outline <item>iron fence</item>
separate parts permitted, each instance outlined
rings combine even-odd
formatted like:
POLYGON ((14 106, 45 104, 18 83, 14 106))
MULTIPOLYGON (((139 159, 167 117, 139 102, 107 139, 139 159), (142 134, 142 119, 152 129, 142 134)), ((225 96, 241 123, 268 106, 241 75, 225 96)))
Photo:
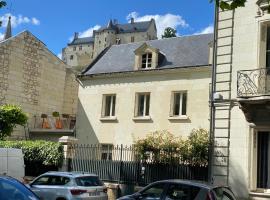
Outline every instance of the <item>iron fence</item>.
POLYGON ((158 180, 171 179, 183 179, 194 180, 207 181, 208 169, 207 164, 201 165, 195 164, 197 165, 191 164, 193 159, 194 158, 190 158, 190 162, 181 158, 181 156, 176 156, 175 151, 172 150, 168 151, 161 150, 158 152, 154 152, 149 151, 147 158, 143 158, 133 146, 126 146, 120 145, 116 146, 108 145, 74 145, 72 148, 72 157, 70 167, 70 171, 80 171, 97 174, 103 181, 134 184, 141 185, 145 185, 158 180))
POLYGON ((237 96, 240 97, 251 97, 265 95, 270 95, 270 69, 266 68, 259 68, 261 69, 249 70, 244 70, 238 71, 237 76, 237 96))

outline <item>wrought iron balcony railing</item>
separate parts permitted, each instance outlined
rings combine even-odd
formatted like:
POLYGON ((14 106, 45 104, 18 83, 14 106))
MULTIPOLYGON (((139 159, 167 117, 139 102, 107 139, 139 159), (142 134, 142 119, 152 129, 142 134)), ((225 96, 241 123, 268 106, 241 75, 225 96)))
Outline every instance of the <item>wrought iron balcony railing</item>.
POLYGON ((238 71, 237 76, 237 96, 240 97, 245 98, 270 95, 270 69, 266 68, 259 68, 261 69, 250 70, 246 70, 238 71))
POLYGON ((73 131, 75 127, 76 119, 76 117, 72 115, 64 114, 58 117, 54 117, 49 115, 43 114, 40 116, 34 116, 32 128, 32 131, 39 130, 46 131, 55 131, 59 132, 64 131, 73 131))

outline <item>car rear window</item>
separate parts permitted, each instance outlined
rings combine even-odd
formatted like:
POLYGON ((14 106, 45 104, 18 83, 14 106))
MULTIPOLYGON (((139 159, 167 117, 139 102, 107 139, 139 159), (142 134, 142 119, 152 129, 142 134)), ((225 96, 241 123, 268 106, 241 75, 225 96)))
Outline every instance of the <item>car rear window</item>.
POLYGON ((75 179, 78 186, 82 186, 86 187, 91 186, 103 186, 103 182, 99 180, 100 179, 96 176, 86 176, 82 177, 79 177, 75 179))

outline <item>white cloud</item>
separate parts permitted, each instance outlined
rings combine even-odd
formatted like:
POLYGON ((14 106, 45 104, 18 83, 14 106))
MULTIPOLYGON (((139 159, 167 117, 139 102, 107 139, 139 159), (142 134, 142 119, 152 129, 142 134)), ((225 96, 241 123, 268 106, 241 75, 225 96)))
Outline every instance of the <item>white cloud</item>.
MULTIPOLYGON (((102 26, 98 25, 93 26, 95 27, 91 27, 86 30, 82 32, 79 32, 79 37, 92 37, 93 35, 93 31, 96 30, 97 30, 102 26)), ((70 37, 69 38, 70 43, 73 39, 74 37, 74 36, 70 37)))
POLYGON ((57 56, 59 59, 62 59, 62 53, 58 53, 57 56))
POLYGON ((39 25, 40 23, 40 22, 37 18, 33 17, 32 19, 32 23, 35 25, 39 25))
POLYGON ((5 33, 4 35, 4 33, 0 33, 0 40, 1 42, 4 38, 5 33))
POLYGON ((210 25, 206 27, 201 30, 201 31, 194 33, 194 35, 202 34, 206 34, 213 33, 214 29, 213 25, 210 25))
POLYGON ((175 29, 180 28, 185 28, 189 26, 186 22, 180 15, 176 15, 168 13, 164 15, 157 15, 159 14, 154 15, 150 15, 138 16, 140 15, 136 12, 131 12, 126 18, 129 22, 131 18, 134 18, 135 22, 144 21, 148 21, 152 19, 152 18, 155 20, 157 29, 157 34, 160 39, 163 33, 165 28, 170 27, 175 29))
POLYGON ((3 24, 1 25, 4 27, 6 27, 8 22, 9 17, 11 16, 11 24, 13 28, 14 26, 14 28, 22 24, 26 24, 39 25, 40 23, 40 22, 37 18, 33 17, 33 18, 26 17, 22 15, 15 16, 9 13, 6 13, 6 14, 0 17, 0 21, 1 20, 3 24))

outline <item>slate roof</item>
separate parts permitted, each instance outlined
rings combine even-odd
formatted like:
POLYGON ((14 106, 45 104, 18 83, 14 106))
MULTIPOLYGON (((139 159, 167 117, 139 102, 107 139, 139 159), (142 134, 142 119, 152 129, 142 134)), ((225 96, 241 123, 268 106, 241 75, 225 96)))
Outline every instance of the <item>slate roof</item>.
POLYGON ((124 72, 130 72, 134 71, 135 54, 134 51, 138 48, 145 43, 155 48, 159 49, 161 56, 159 56, 159 63, 156 69, 163 69, 187 67, 204 66, 209 66, 209 44, 213 39, 213 34, 205 34, 201 35, 185 36, 172 38, 157 40, 153 40, 144 42, 140 42, 118 45, 114 45, 109 49, 97 60, 91 64, 89 66, 81 75, 91 75, 107 73, 124 72))
POLYGON ((102 27, 95 32, 100 32, 106 30, 115 30, 117 34, 122 33, 142 32, 143 32, 147 31, 151 23, 151 21, 146 21, 142 22, 138 22, 123 24, 113 24, 106 26, 102 27))
POLYGON ((73 41, 67 45, 70 45, 68 46, 72 45, 76 45, 85 44, 94 43, 94 37, 82 37, 84 38, 79 38, 73 39, 73 41))

